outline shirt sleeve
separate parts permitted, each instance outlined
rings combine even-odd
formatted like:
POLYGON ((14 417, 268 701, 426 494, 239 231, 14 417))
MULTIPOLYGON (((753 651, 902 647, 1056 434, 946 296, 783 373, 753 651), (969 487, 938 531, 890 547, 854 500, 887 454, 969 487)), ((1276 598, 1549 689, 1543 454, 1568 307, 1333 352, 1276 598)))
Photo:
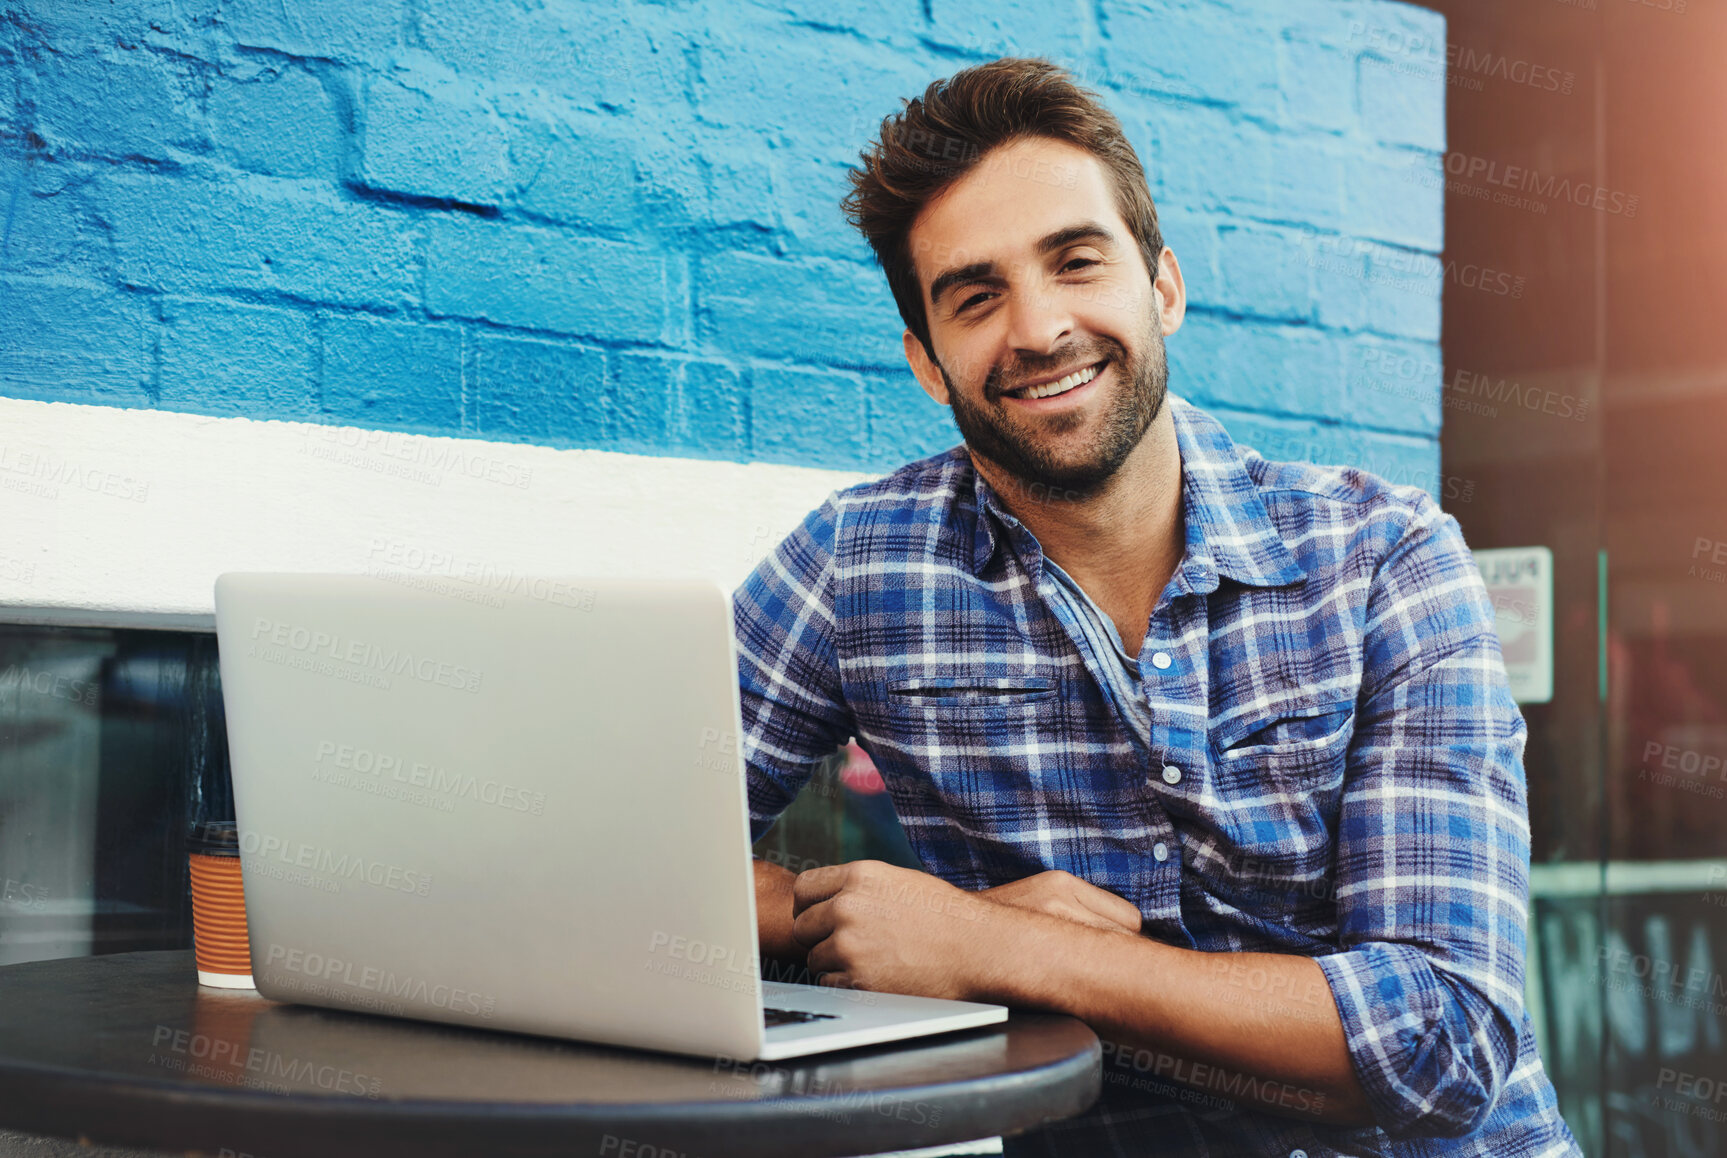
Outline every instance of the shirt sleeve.
POLYGON ((835 495, 830 494, 745 580, 733 595, 734 629, 738 652, 742 727, 741 747, 746 765, 752 841, 760 839, 809 778, 816 764, 845 743, 855 731, 854 718, 842 695, 834 636, 834 548, 838 511, 835 495))
POLYGON ((1341 952, 1319 959, 1341 1017, 1354 1069, 1382 1127, 1394 1138, 1459 1137, 1482 1125, 1515 1067, 1522 1024, 1529 850, 1523 755, 1527 727, 1509 692, 1490 600, 1455 520, 1424 495, 1412 521, 1380 567, 1370 590, 1363 647, 1365 671, 1340 810, 1335 881, 1341 952))

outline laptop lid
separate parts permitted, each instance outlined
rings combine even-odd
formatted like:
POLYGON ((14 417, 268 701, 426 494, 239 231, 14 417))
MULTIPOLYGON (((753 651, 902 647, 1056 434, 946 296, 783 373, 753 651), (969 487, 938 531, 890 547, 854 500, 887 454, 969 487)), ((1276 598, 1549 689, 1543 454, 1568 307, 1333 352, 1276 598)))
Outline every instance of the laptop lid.
POLYGON ((376 576, 226 573, 216 580, 215 604, 254 976, 267 998, 695 1054, 758 1057, 763 1041, 748 815, 738 742, 738 684, 729 593, 711 580, 540 579, 506 591, 442 578, 423 584, 376 576))

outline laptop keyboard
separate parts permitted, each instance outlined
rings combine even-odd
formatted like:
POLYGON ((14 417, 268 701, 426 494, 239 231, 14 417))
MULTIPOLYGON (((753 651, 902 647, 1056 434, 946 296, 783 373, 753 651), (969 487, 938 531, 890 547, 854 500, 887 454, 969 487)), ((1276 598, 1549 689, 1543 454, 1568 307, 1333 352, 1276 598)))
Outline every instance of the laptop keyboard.
POLYGON ((781 1025, 806 1023, 819 1020, 834 1019, 839 1015, 763 1007, 765 1026, 770 1027, 781 1025))

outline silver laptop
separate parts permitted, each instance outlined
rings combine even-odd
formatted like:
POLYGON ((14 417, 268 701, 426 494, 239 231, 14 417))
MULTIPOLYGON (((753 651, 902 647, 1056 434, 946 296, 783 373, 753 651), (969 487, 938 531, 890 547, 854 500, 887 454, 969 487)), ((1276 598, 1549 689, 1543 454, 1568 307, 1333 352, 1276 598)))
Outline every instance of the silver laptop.
POLYGON ((227 574, 215 581, 217 629, 254 978, 260 994, 272 999, 688 1054, 773 1060, 1003 1022, 1004 1007, 794 984, 760 978, 733 621, 729 593, 714 581, 541 578, 478 583, 425 575, 227 574))

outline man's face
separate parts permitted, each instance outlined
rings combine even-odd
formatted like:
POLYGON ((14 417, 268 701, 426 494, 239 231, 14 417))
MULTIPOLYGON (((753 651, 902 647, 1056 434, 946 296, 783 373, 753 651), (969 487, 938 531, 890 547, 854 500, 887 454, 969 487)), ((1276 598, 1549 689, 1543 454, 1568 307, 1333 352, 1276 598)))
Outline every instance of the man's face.
POLYGON ((1105 170, 1090 152, 1047 138, 1029 138, 993 149, 974 169, 925 207, 910 232, 910 250, 924 298, 935 363, 907 330, 906 355, 925 390, 950 407, 969 449, 1020 483, 1077 499, 1097 492, 1139 444, 1163 405, 1168 380, 1163 335, 1179 327, 1185 302, 1175 255, 1165 248, 1155 283, 1114 201, 1105 170), (1081 380, 1060 393, 1047 394, 1075 370, 1081 380))

